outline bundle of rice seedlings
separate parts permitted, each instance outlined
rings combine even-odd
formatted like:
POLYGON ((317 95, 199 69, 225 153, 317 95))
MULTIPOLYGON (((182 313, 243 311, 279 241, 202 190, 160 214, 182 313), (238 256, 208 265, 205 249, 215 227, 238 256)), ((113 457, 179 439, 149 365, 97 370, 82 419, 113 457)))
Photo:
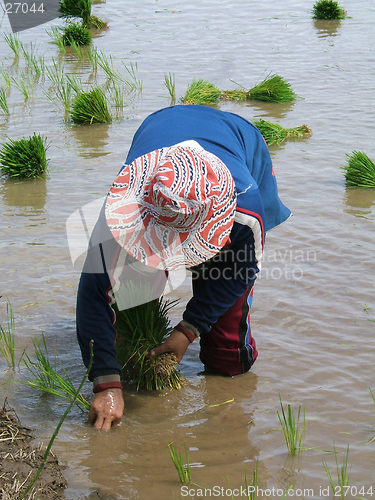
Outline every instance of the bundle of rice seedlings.
POLYGON ((346 13, 344 9, 340 6, 338 2, 333 0, 319 0, 314 4, 312 12, 314 19, 325 20, 337 20, 346 18, 346 13))
POLYGON ((221 95, 221 98, 229 100, 253 100, 273 102, 279 103, 288 102, 297 98, 297 96, 292 89, 290 84, 283 78, 278 75, 274 74, 267 77, 261 82, 249 90, 244 89, 244 88, 232 90, 224 90, 221 95))
POLYGON ((221 90, 217 88, 214 84, 202 79, 193 79, 192 83, 188 87, 184 97, 182 99, 182 103, 186 105, 190 104, 205 105, 214 105, 218 103, 221 94, 221 90))
POLYGON ((252 122, 260 131, 266 142, 268 146, 274 145, 274 144, 278 145, 285 141, 286 139, 291 138, 306 138, 311 136, 312 132, 310 128, 306 125, 299 126, 294 128, 284 128, 278 124, 269 122, 262 119, 257 120, 252 122))
POLYGON ((70 23, 65 27, 63 29, 62 39, 64 46, 70 46, 73 44, 80 46, 87 46, 91 44, 92 37, 89 31, 86 27, 81 24, 70 23))
MULTIPOLYGON (((33 343, 35 351, 36 361, 32 361, 29 356, 25 352, 25 363, 26 367, 34 378, 28 378, 24 381, 20 381, 24 384, 46 393, 52 394, 64 400, 71 401, 76 397, 76 389, 69 376, 59 359, 56 352, 53 361, 53 365, 50 363, 45 338, 42 333, 42 345, 40 345, 37 339, 33 339, 33 343), (63 374, 62 376, 56 369, 58 362, 63 374)), ((74 402, 82 411, 90 409, 90 403, 80 393, 74 402)))
MULTIPOLYGON (((165 388, 173 388, 180 389, 184 384, 184 379, 178 369, 178 363, 172 354, 166 353, 154 358, 147 359, 145 354, 164 342, 173 329, 170 325, 170 321, 168 317, 168 312, 178 301, 166 301, 161 297, 121 311, 115 304, 116 319, 115 326, 117 333, 116 344, 117 358, 123 369, 123 375, 126 380, 136 383, 137 390, 142 387, 148 390, 161 390, 165 388)), ((144 296, 145 290, 141 290, 132 283, 128 283, 126 287, 122 286, 120 291, 116 295, 116 301, 123 294, 132 296, 133 300, 138 296, 144 296)))
POLYGON ((22 138, 18 140, 9 139, 2 147, 0 151, 0 168, 2 173, 12 178, 33 178, 41 176, 46 170, 49 160, 46 156, 46 152, 49 146, 46 142, 46 138, 40 137, 42 136, 34 134, 28 138, 22 138))
POLYGON ((60 0, 59 9, 60 14, 61 12, 61 17, 76 17, 81 18, 84 26, 89 29, 93 28, 97 29, 101 29, 107 26, 107 23, 98 18, 98 17, 91 14, 91 10, 92 0, 60 0))
POLYGON ((81 124, 106 123, 110 122, 112 118, 109 111, 108 106, 107 99, 103 91, 99 88, 93 88, 92 90, 85 92, 83 91, 79 92, 73 100, 71 111, 71 117, 74 123, 81 124))
POLYGON ((347 154, 347 165, 340 168, 345 171, 346 185, 348 186, 366 188, 375 188, 375 165, 367 155, 363 152, 353 151, 351 155, 347 154))

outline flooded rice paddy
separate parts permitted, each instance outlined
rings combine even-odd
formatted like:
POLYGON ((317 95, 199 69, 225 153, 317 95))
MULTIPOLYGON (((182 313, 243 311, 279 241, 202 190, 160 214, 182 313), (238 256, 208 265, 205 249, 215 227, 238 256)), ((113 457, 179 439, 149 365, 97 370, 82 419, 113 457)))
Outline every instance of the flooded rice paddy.
MULTIPOLYGON (((117 117, 108 125, 72 126, 62 107, 46 98, 51 82, 41 76, 27 101, 14 84, 7 90, 2 72, 0 83, 6 90, 10 116, 0 115, 0 142, 39 132, 48 138, 50 163, 48 177, 25 182, 0 178, 1 325, 5 322, 6 298, 11 302, 15 314, 18 358, 24 349, 32 356, 32 339, 44 333, 52 353, 56 346, 60 359, 77 385, 84 371, 75 337, 75 302, 79 271, 71 262, 65 228, 67 217, 80 207, 105 195, 126 156, 134 131, 148 114, 171 103, 163 75, 174 74, 177 97, 182 96, 193 77, 207 79, 223 89, 235 88, 233 81, 249 89, 271 72, 283 76, 301 98, 289 104, 221 102, 220 109, 235 112, 250 120, 262 118, 291 128, 306 123, 314 131, 311 138, 270 148, 282 200, 294 212, 291 220, 268 234, 263 268, 255 288, 251 325, 260 355, 250 373, 233 379, 203 375, 196 344, 191 345, 180 367, 189 382, 183 390, 149 394, 125 390, 125 413, 122 426, 105 435, 95 433, 87 423, 87 416, 75 408, 67 418, 52 448, 63 466, 68 485, 66 499, 82 498, 94 491, 115 499, 179 499, 200 492, 182 490, 168 451, 169 441, 182 453, 188 449, 193 481, 205 488, 223 487, 221 498, 245 484, 245 472, 249 480, 258 460, 260 488, 285 490, 292 486, 299 498, 333 498, 332 490, 325 496, 329 482, 321 462, 326 461, 337 485, 336 462, 332 450, 336 448, 340 465, 349 444, 350 495, 371 499, 375 491, 375 410, 369 388, 375 391, 374 357, 375 353, 375 264, 375 190, 347 189, 341 168, 352 150, 362 151, 375 161, 374 90, 375 78, 374 49, 375 5, 369 0, 340 1, 350 17, 337 23, 311 20, 312 1, 256 2, 147 0, 143 2, 110 0, 94 4, 92 12, 108 22, 110 28, 95 34, 92 45, 112 59, 124 75, 132 62, 143 82, 142 92, 124 95, 125 108, 111 110, 117 117), (294 460, 288 454, 276 412, 280 410, 279 393, 285 403, 306 408, 306 449, 294 460)), ((15 408, 21 420, 35 429, 37 440, 47 443, 64 409, 55 399, 39 395, 19 383, 1 385, 1 394, 15 408)), ((106 82, 100 67, 96 76, 87 57, 80 61, 71 49, 62 54, 45 31, 63 23, 57 20, 21 33, 18 38, 28 47, 33 42, 49 67, 58 60, 66 73, 78 75, 83 82, 106 82)), ((15 59, 7 43, 0 37, 1 68, 17 82, 27 71, 24 58, 15 59)), ((177 321, 191 292, 188 278, 175 294, 182 300, 173 312, 173 321, 177 321)), ((0 358, 1 383, 25 377, 23 362, 13 373, 0 358)), ((86 383, 84 393, 90 398, 92 384, 86 383)), ((8 31, 7 20, 3 18, 1 31, 8 31)))

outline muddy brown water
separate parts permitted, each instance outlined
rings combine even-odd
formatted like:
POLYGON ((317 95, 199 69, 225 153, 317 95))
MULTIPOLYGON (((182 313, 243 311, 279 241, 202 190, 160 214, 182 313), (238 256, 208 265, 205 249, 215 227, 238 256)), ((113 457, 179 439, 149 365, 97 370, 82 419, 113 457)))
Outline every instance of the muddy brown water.
MULTIPOLYGON (((181 368, 189 383, 183 390, 149 394, 125 391, 126 409, 122 426, 105 436, 93 432, 80 410, 72 410, 52 447, 63 466, 68 485, 64 497, 74 500, 96 490, 117 499, 198 498, 197 486, 182 490, 166 446, 172 441, 179 451, 189 450, 193 482, 207 488, 217 487, 223 499, 245 484, 244 466, 249 479, 258 459, 260 488, 293 488, 298 498, 324 498, 329 483, 321 462, 326 461, 337 485, 335 458, 324 450, 337 449, 339 466, 349 444, 350 494, 370 499, 375 492, 375 411, 369 388, 375 389, 374 360, 375 349, 374 250, 375 190, 346 189, 341 167, 346 161, 345 155, 359 149, 375 160, 374 128, 375 74, 373 39, 375 11, 372 1, 353 0, 344 5, 350 17, 340 22, 314 22, 311 18, 312 1, 260 2, 249 1, 175 2, 165 0, 134 2, 116 0, 95 4, 93 12, 109 22, 109 29, 97 35, 92 42, 123 70, 122 62, 136 64, 144 86, 140 95, 126 98, 122 116, 109 125, 77 127, 65 122, 63 110, 45 98, 42 80, 36 85, 33 98, 26 101, 14 85, 8 94, 9 118, 0 115, 0 141, 40 132, 51 140, 49 177, 28 182, 0 179, 1 323, 5 322, 6 296, 15 312, 18 356, 25 347, 32 355, 32 338, 45 333, 50 350, 55 349, 77 385, 84 371, 75 337, 75 297, 80 270, 72 267, 65 230, 66 219, 78 208, 104 195, 123 161, 135 130, 148 114, 170 103, 163 75, 174 74, 178 99, 194 77, 207 79, 223 89, 235 87, 231 79, 249 89, 270 72, 285 77, 301 99, 286 105, 254 103, 221 103, 219 107, 251 119, 263 118, 290 128, 307 122, 314 132, 309 140, 287 142, 271 149, 281 197, 294 213, 291 220, 268 234, 262 274, 256 284, 252 314, 252 328, 260 355, 250 374, 232 379, 202 375, 197 344, 190 347, 181 368), (298 460, 289 458, 276 413, 280 409, 279 393, 285 403, 306 408, 306 449, 298 460)), ((64 409, 55 401, 14 382, 0 388, 23 421, 36 430, 37 440, 47 443, 64 409)), ((60 56, 45 31, 59 21, 20 33, 22 43, 35 42, 48 63, 61 57, 66 72, 80 74, 84 83, 89 78, 89 66, 70 53, 60 56)), ((12 77, 26 71, 22 57, 17 64, 4 40, 0 39, 1 65, 12 77)), ((176 322, 191 292, 188 278, 176 293, 182 299, 171 318, 176 322)), ((26 377, 23 365, 13 374, 0 359, 1 382, 26 377)), ((83 392, 90 396, 91 386, 87 383, 83 392)), ((98 79, 104 83, 104 74, 98 71, 98 79)), ((4 18, 1 30, 8 28, 4 18)))

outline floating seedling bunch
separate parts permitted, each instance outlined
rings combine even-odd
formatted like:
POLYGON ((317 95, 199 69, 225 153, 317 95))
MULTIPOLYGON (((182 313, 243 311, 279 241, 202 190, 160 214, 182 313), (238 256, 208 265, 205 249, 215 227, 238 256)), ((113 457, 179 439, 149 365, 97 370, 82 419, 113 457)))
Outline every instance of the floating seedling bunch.
POLYGON ((312 132, 310 128, 305 124, 297 127, 291 128, 284 128, 278 124, 269 122, 262 119, 260 119, 252 122, 260 131, 266 142, 268 146, 274 145, 278 145, 290 138, 307 138, 311 136, 312 132))
POLYGON ((182 103, 186 105, 190 104, 205 105, 214 105, 218 103, 221 95, 221 90, 213 84, 206 80, 200 79, 193 79, 192 83, 188 87, 185 95, 182 100, 182 103))
POLYGON ((351 155, 346 154, 347 161, 347 165, 341 168, 345 173, 346 185, 350 187, 371 188, 375 188, 375 165, 369 157, 365 153, 357 151, 353 151, 351 155))
POLYGON ((258 84, 249 90, 244 89, 243 87, 235 90, 224 90, 222 94, 221 98, 228 100, 255 100, 269 102, 282 103, 289 102, 296 99, 298 97, 293 90, 289 82, 288 82, 282 77, 276 74, 273 74, 268 76, 258 84))
MULTIPOLYGON (((268 77, 251 89, 247 90, 242 87, 232 90, 221 90, 212 83, 204 79, 195 80, 189 85, 184 97, 181 100, 183 104, 191 104, 216 105, 220 99, 238 101, 252 100, 265 101, 279 103, 283 103, 291 101, 298 97, 293 90, 290 84, 285 79, 275 74, 268 77)), ((165 81, 166 85, 168 89, 168 82, 165 81)))
POLYGON ((64 46, 87 46, 91 44, 92 37, 88 29, 84 25, 70 22, 62 30, 62 41, 64 46))
POLYGON ((338 20, 346 18, 346 13, 344 9, 340 6, 338 2, 334 0, 319 0, 314 4, 312 12, 314 19, 323 20, 338 20))
POLYGON ((70 18, 74 17, 77 18, 81 18, 83 26, 89 29, 93 28, 97 29, 101 29, 107 27, 107 23, 103 21, 96 16, 91 14, 92 0, 60 0, 59 6, 59 10, 61 14, 61 17, 70 18))
POLYGON ((109 123, 112 119, 109 111, 107 99, 105 93, 99 88, 94 88, 88 91, 80 91, 73 100, 71 110, 71 118, 74 123, 79 124, 109 123))
MULTIPOLYGON (((173 355, 166 353, 156 357, 148 359, 145 355, 157 346, 164 342, 172 330, 168 316, 169 310, 175 305, 176 301, 166 301, 161 298, 146 302, 136 306, 121 310, 115 305, 116 319, 115 327, 117 332, 116 349, 119 362, 123 367, 124 379, 135 382, 137 389, 144 388, 151 390, 161 390, 165 388, 182 388, 184 380, 177 367, 177 361, 173 355)), ((139 296, 151 296, 150 291, 141 289, 129 282, 125 288, 124 284, 116 295, 116 300, 120 300, 121 296, 129 296, 133 301, 139 296)))
POLYGON ((22 138, 18 140, 9 139, 2 147, 0 151, 0 166, 2 173, 9 177, 18 179, 25 178, 33 178, 41 176, 47 170, 47 166, 49 161, 46 156, 46 152, 48 148, 47 140, 41 136, 34 134, 28 138, 22 138))

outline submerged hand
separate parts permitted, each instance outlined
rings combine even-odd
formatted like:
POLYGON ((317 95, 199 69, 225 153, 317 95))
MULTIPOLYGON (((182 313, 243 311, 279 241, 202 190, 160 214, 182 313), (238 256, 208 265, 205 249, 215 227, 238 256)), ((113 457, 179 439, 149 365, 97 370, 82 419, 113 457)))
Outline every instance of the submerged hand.
POLYGON ((115 426, 120 424, 123 415, 124 407, 124 403, 122 391, 120 388, 111 388, 97 393, 90 407, 89 416, 89 420, 97 430, 105 431, 109 431, 112 425, 115 426))
POLYGON ((189 346, 190 342, 184 334, 178 330, 174 329, 171 334, 165 342, 159 346, 147 353, 147 357, 155 357, 161 354, 165 353, 169 353, 174 354, 178 363, 180 363, 181 360, 186 351, 187 347, 189 346))

